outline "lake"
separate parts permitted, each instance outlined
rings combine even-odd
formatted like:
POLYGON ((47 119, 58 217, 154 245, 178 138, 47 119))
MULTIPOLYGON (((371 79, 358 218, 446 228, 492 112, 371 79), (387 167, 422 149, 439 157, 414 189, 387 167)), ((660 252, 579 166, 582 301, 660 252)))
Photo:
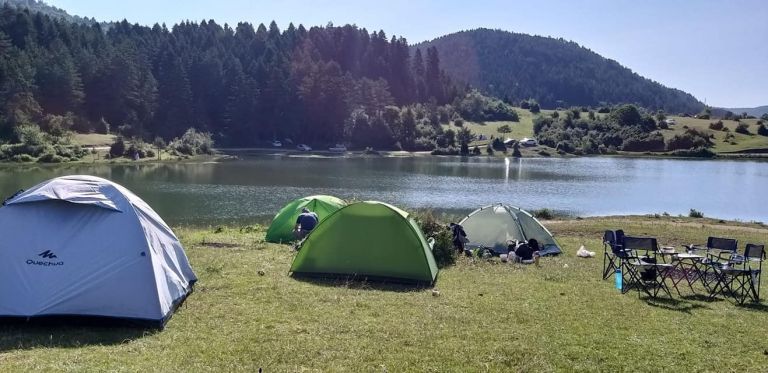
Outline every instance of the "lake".
POLYGON ((284 204, 297 197, 315 194, 328 194, 361 200, 380 200, 405 208, 429 208, 463 214, 483 205, 502 202, 530 209, 546 208, 577 216, 663 213, 687 215, 691 207, 701 211, 707 216, 748 221, 768 221, 768 162, 589 157, 569 159, 556 158, 490 159, 484 157, 463 159, 456 157, 366 158, 314 158, 271 155, 242 155, 240 160, 203 163, 26 165, 0 165, 0 192, 3 197, 58 175, 87 174, 103 177, 122 184, 147 201, 171 225, 247 224, 268 221, 284 204))

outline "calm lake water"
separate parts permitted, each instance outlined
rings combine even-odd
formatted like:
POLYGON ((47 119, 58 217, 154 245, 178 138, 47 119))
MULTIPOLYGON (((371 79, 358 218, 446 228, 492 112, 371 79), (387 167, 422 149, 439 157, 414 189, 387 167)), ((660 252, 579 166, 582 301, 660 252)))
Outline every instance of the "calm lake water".
POLYGON ((501 201, 528 209, 547 208, 578 216, 657 213, 686 214, 693 207, 707 216, 768 222, 768 162, 675 160, 616 158, 537 159, 438 158, 434 157, 402 158, 301 158, 266 156, 243 156, 240 160, 208 163, 30 166, 5 165, 0 168, 0 194, 7 196, 18 190, 56 176, 75 174, 89 174, 107 178, 122 184, 147 201, 168 223, 189 225, 242 224, 267 221, 287 202, 298 197, 315 194, 330 194, 345 198, 385 201, 406 208, 430 208, 465 214, 480 206, 501 201))

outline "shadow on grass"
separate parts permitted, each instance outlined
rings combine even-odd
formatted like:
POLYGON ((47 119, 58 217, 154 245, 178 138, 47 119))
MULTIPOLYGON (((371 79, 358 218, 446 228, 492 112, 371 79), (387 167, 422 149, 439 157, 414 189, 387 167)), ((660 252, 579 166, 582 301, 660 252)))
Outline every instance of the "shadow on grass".
POLYGON ((709 309, 710 307, 704 305, 698 304, 676 299, 664 298, 657 298, 645 297, 644 300, 647 304, 653 307, 690 314, 692 310, 701 309, 709 309))
POLYGON ((703 294, 689 294, 681 297, 681 299, 682 299, 690 301, 713 302, 719 302, 724 300, 722 299, 717 297, 713 298, 710 298, 710 296, 703 294))
POLYGON ((759 303, 743 303, 745 304, 737 305, 737 307, 744 309, 755 311, 764 312, 768 312, 768 306, 767 304, 759 303))
POLYGON ((134 324, 122 322, 97 320, 52 318, 50 319, 35 319, 28 321, 24 319, 0 319, 0 353, 15 350, 23 350, 39 348, 77 348, 92 345, 115 345, 127 343, 137 339, 155 334, 160 329, 152 328, 138 327, 134 324))
POLYGON ((432 285, 421 283, 410 283, 395 279, 365 276, 349 276, 325 275, 304 275, 292 274, 291 277, 298 281, 326 287, 343 288, 358 290, 374 290, 398 292, 417 292, 432 288, 432 285))

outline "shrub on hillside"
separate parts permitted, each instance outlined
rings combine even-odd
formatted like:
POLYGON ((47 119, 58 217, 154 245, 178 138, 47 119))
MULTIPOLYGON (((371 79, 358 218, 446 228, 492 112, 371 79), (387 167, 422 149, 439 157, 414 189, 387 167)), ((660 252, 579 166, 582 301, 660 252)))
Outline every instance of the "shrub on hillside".
POLYGON ((695 209, 690 209, 689 213, 689 217, 694 218, 704 218, 704 213, 695 209))
POLYGON ((537 103, 535 102, 530 105, 530 109, 529 109, 531 113, 536 114, 540 113, 541 111, 540 105, 537 103))
POLYGON ((749 131, 748 125, 746 123, 742 123, 740 122, 737 126, 735 130, 735 132, 747 135, 751 135, 751 133, 749 131))
POLYGON ((711 122, 709 125, 709 129, 718 131, 722 131, 724 127, 722 120, 718 120, 717 122, 711 122))
POLYGON ((506 124, 504 124, 498 128, 498 132, 504 134, 512 132, 512 130, 510 126, 506 124))
POLYGON ((664 150, 666 145, 663 136, 657 133, 656 133, 643 137, 632 137, 624 141, 621 148, 625 151, 640 152, 650 151, 651 152, 664 150))
POLYGON ((764 136, 768 136, 768 128, 765 124, 761 124, 758 128, 757 133, 759 135, 764 136))
POLYGON ((702 131, 695 129, 688 129, 685 133, 676 135, 667 142, 666 147, 667 151, 684 150, 688 150, 696 148, 707 148, 713 145, 710 139, 710 136, 702 131))
POLYGON ((530 213, 537 219, 545 220, 549 220, 554 219, 555 215, 552 210, 545 208, 534 210, 530 213))
POLYGON ((554 120, 555 119, 559 118, 559 113, 558 111, 553 111, 555 112, 552 112, 551 116, 554 120))

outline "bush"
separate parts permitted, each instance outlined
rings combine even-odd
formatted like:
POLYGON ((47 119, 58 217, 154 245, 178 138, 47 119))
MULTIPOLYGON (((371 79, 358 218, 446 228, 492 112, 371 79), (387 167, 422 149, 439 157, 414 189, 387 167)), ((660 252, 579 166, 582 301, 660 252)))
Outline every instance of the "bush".
POLYGON ((530 109, 529 109, 531 113, 536 114, 540 113, 541 109, 539 104, 534 102, 530 105, 530 109))
POLYGON ((459 155, 459 150, 454 147, 450 146, 449 147, 443 148, 439 148, 432 150, 431 154, 434 155, 459 155))
POLYGON ((522 157, 519 147, 519 143, 517 142, 514 143, 513 148, 512 156, 515 157, 519 158, 522 157))
POLYGON ((486 153, 489 155, 493 155, 494 153, 494 151, 491 145, 489 144, 486 149, 486 153))
POLYGON ((763 136, 768 136, 768 127, 765 126, 767 125, 762 124, 758 127, 757 134, 763 136))
POLYGON ((702 147, 698 147, 693 149, 686 149, 676 150, 670 153, 670 155, 680 157, 703 158, 712 158, 716 157, 716 153, 715 153, 709 149, 702 147))
POLYGON ((504 133, 504 134, 512 132, 512 130, 510 126, 506 124, 504 124, 498 128, 498 132, 500 133, 504 133))
POLYGON ((472 150, 472 154, 475 155, 481 155, 481 151, 479 147, 477 146, 475 146, 472 150))
POLYGON ((748 125, 744 123, 739 123, 736 128, 735 131, 735 132, 747 135, 751 135, 751 133, 749 131, 748 125))
POLYGON ((559 118, 559 113, 558 111, 553 111, 555 112, 552 112, 551 116, 554 120, 555 119, 559 118))
POLYGON ((110 147, 109 154, 113 157, 119 157, 124 155, 126 150, 126 145, 123 137, 119 135, 118 135, 115 139, 113 143, 110 147))
POLYGON ((704 214, 701 212, 695 209, 690 209, 689 215, 688 216, 692 218, 704 218, 704 214))
POLYGON ((34 162, 35 160, 36 159, 28 154, 17 154, 12 157, 11 158, 12 161, 17 162, 23 163, 34 162))
POLYGON ((541 150, 537 153, 541 156, 546 157, 550 157, 551 155, 548 151, 544 150, 541 150))
POLYGON ((44 153, 43 155, 39 157, 37 161, 40 163, 60 163, 68 161, 68 159, 63 158, 63 157, 56 154, 50 153, 44 153))
POLYGON ((426 137, 418 137, 414 143, 414 149, 418 151, 430 151, 436 148, 436 145, 434 141, 426 137))
POLYGON ((711 122, 709 125, 709 129, 718 131, 722 131, 724 127, 722 120, 718 120, 717 122, 711 122))
POLYGON ((550 220, 554 218, 556 216, 555 215, 551 210, 546 208, 541 208, 543 209, 534 210, 531 212, 534 217, 538 219, 546 220, 550 220))
POLYGON ((496 138, 492 141, 491 145, 494 150, 499 151, 506 152, 507 150, 506 146, 501 138, 496 138))
POLYGON ((414 218, 424 234, 427 238, 431 237, 435 239, 435 243, 432 249, 433 254, 439 267, 442 268, 455 264, 458 254, 453 245, 452 238, 452 234, 449 230, 446 224, 439 222, 432 212, 428 211, 413 213, 414 218))
POLYGON ((18 142, 24 144, 28 146, 41 146, 47 144, 48 142, 45 137, 45 133, 42 132, 39 126, 31 124, 26 124, 15 127, 15 131, 18 142))
POLYGON ((195 128, 190 128, 183 134, 181 138, 174 138, 169 145, 170 148, 181 154, 189 155, 191 156, 199 154, 212 154, 214 144, 211 133, 198 132, 195 128))
POLYGON ((710 136, 702 131, 695 129, 688 129, 685 133, 676 135, 667 142, 666 147, 667 151, 686 150, 697 148, 707 148, 713 145, 710 139, 710 136))
POLYGON ((463 127, 464 123, 464 120, 462 118, 458 118, 453 121, 454 126, 459 127, 463 127))

